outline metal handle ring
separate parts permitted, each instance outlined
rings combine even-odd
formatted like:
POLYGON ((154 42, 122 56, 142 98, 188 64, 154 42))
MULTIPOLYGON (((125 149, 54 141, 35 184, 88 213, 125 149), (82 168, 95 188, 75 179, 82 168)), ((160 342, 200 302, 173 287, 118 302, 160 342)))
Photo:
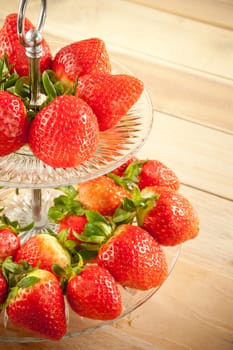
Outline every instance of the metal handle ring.
POLYGON ((25 25, 25 15, 28 2, 28 0, 21 0, 20 2, 17 21, 17 28, 18 34, 20 41, 24 46, 29 47, 34 47, 41 44, 42 39, 42 35, 41 34, 45 21, 46 17, 47 1, 45 0, 41 0, 41 4, 40 13, 36 29, 29 31, 32 35, 28 35, 25 32, 24 23, 25 25))

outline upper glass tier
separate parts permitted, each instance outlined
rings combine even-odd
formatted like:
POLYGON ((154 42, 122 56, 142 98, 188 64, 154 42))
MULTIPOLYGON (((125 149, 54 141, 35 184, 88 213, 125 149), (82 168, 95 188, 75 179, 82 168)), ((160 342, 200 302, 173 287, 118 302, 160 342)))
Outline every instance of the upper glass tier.
MULTIPOLYGON (((104 174, 112 170, 127 160, 141 148, 150 132, 152 126, 153 116, 151 101, 146 90, 144 90, 139 100, 114 128, 101 132, 100 141, 96 152, 93 157, 74 168, 53 168, 47 165, 32 154, 28 146, 24 146, 20 150, 5 157, 0 157, 0 186, 23 188, 50 188, 70 184, 80 183, 104 174)), ((123 66, 115 62, 112 62, 113 69, 113 73, 130 73, 123 66)))

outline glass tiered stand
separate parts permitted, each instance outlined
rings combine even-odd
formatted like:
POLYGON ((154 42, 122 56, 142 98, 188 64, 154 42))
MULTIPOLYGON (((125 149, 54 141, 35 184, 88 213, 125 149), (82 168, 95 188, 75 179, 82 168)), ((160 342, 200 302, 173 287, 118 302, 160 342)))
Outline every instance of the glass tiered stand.
MULTIPOLYGON (((49 229, 56 230, 56 225, 49 222, 48 217, 48 208, 53 205, 53 199, 61 194, 59 187, 84 182, 107 173, 119 166, 130 158, 142 147, 148 136, 152 126, 153 118, 152 106, 148 93, 144 90, 139 100, 114 128, 101 133, 99 144, 93 157, 74 168, 53 168, 47 165, 33 155, 27 145, 23 147, 18 151, 5 157, 0 157, 0 186, 4 186, 0 191, 0 207, 11 220, 16 220, 24 226, 34 221, 34 227, 29 231, 20 234, 22 244, 31 236, 49 229)), ((138 291, 120 287, 123 301, 123 311, 119 318, 112 321, 98 321, 80 317, 67 307, 67 315, 68 331, 64 338, 77 336, 88 333, 117 321, 129 314, 150 298, 159 288, 154 288, 148 291, 138 291)), ((28 38, 33 39, 30 35, 26 38, 22 28, 27 1, 21 1, 18 19, 18 28, 19 34, 24 42, 30 65, 31 87, 31 97, 35 104, 39 93, 38 88, 38 57, 35 57, 35 48, 37 56, 40 43, 41 32, 45 18, 46 6, 46 1, 44 0, 41 7, 41 11, 37 27, 33 34, 35 44, 25 43, 28 38)), ((0 317, 0 342, 40 342, 45 340, 33 336, 13 326, 8 319, 6 312, 1 312, 0 317)), ((165 249, 169 266, 170 274, 179 255, 180 247, 165 249)), ((129 73, 127 69, 119 63, 112 61, 113 74, 118 72, 129 73)), ((58 49, 58 43, 50 45, 58 49)))

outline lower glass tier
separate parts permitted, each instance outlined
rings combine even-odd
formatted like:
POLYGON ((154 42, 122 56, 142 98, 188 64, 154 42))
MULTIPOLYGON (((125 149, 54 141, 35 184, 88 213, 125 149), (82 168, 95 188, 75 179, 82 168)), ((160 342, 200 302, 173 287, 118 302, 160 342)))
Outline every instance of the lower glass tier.
MULTIPOLYGON (((68 331, 64 338, 69 338, 92 332, 100 328, 111 324, 121 319, 136 309, 154 295, 159 288, 154 288, 147 291, 141 291, 120 287, 123 303, 123 312, 118 318, 112 321, 97 321, 81 317, 75 313, 67 306, 67 315, 68 331)), ((4 208, 3 213, 7 215, 11 220, 17 220, 24 225, 33 221, 33 211, 35 211, 34 194, 33 190, 27 189, 9 189, 5 188, 0 190, 0 208, 4 208)), ((13 342, 11 343, 36 342, 46 341, 47 340, 34 337, 29 333, 23 331, 13 326, 7 317, 6 313, 3 311, 0 315, 0 342, 13 342)), ((47 227, 54 229, 54 225, 52 225, 48 222, 47 215, 48 209, 53 203, 53 199, 62 193, 55 189, 44 189, 42 192, 42 205, 40 213, 41 217, 36 224, 36 227, 26 234, 21 234, 21 239, 22 241, 26 240, 37 232, 45 231, 47 227)), ((180 253, 181 246, 177 246, 173 247, 163 247, 167 258, 169 269, 169 274, 171 273, 180 253)))

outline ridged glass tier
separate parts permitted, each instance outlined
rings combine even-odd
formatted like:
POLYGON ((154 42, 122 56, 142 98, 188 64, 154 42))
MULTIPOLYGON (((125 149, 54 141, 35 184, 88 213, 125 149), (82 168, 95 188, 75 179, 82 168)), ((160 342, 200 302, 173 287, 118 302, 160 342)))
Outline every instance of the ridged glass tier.
MULTIPOLYGON (((19 151, 4 157, 0 157, 0 185, 9 187, 28 188, 52 188, 62 185, 79 183, 101 175, 114 169, 128 159, 140 149, 146 140, 152 126, 153 114, 151 102, 148 94, 145 89, 139 100, 114 128, 101 133, 99 145, 93 157, 74 168, 53 168, 47 165, 32 154, 28 146, 22 147, 19 151)), ((113 61, 113 73, 120 72, 129 72, 119 64, 113 61)))

